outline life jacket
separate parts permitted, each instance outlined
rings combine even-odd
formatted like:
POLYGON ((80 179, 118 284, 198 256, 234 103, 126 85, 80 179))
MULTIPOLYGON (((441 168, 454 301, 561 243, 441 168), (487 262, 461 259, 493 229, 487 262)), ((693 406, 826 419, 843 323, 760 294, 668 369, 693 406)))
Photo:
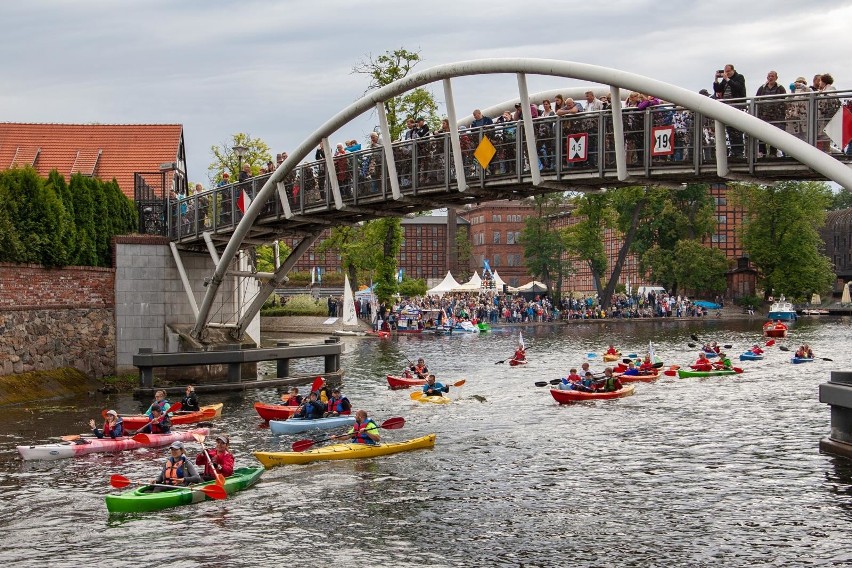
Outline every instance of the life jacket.
POLYGON ((163 476, 163 483, 171 485, 182 485, 184 482, 184 466, 186 462, 186 456, 184 454, 176 460, 171 456, 168 458, 163 476))
POLYGON ((103 432, 104 437, 116 438, 123 436, 123 419, 119 418, 114 427, 111 427, 108 420, 104 421, 103 432))
POLYGON ((344 401, 348 401, 347 397, 342 397, 338 399, 330 398, 327 404, 327 412, 335 412, 341 415, 349 415, 351 412, 351 404, 349 409, 345 408, 344 401))
POLYGON ((604 391, 610 392, 618 390, 616 383, 617 379, 613 376, 605 379, 604 384, 604 391))
POLYGON ((355 443, 371 445, 376 445, 377 443, 370 438, 366 433, 370 423, 377 427, 377 426, 373 420, 368 418, 367 420, 360 424, 356 423, 353 427, 352 440, 355 443))

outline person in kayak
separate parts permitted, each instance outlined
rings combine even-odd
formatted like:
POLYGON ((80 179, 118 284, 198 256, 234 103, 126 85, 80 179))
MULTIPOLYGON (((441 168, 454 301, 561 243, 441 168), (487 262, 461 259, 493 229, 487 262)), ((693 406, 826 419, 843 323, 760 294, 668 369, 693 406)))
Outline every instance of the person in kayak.
MULTIPOLYGON (((170 449, 170 455, 167 459, 160 474, 154 482, 156 484, 160 484, 178 486, 184 486, 194 483, 200 483, 202 479, 194 465, 188 458, 185 452, 183 442, 177 441, 171 444, 170 449)), ((160 487, 155 487, 154 492, 162 491, 167 489, 160 487)))
POLYGON ((152 417, 150 422, 137 430, 134 434, 138 433, 165 434, 169 433, 171 429, 171 420, 168 414, 161 411, 159 407, 155 406, 152 409, 152 417))
POLYGON ((102 429, 98 429, 94 420, 92 418, 89 422, 93 434, 98 438, 103 438, 108 437, 114 439, 124 436, 123 421, 115 410, 108 410, 106 414, 105 421, 102 429))
POLYGON ((421 379, 426 378, 429 373, 428 367, 426 366, 424 358, 418 358, 417 363, 412 365, 405 370, 412 373, 421 379))
POLYGON ((332 394, 326 406, 326 411, 323 416, 326 417, 331 417, 351 414, 351 404, 347 397, 341 396, 340 388, 335 387, 332 391, 332 394))
POLYGON ((607 351, 606 350, 605 355, 609 355, 616 356, 620 355, 620 354, 613 344, 609 344, 607 351))
POLYGON ((449 386, 446 386, 439 382, 436 382, 436 378, 433 374, 428 376, 426 384, 423 385, 422 389, 425 396, 441 396, 449 391, 449 386))
POLYGON ((526 359, 525 353, 526 354, 525 348, 519 346, 516 350, 512 358, 513 360, 518 361, 525 361, 526 359))
POLYGON ((708 371, 712 370, 712 364, 704 351, 700 351, 698 355, 698 359, 691 365, 691 368, 697 371, 708 371))
POLYGON ((182 410, 187 411, 191 411, 195 412, 200 410, 198 399, 193 385, 188 385, 186 388, 185 395, 181 401, 182 406, 182 410))
MULTIPOLYGON (((628 367, 623 373, 624 375, 631 376, 638 376, 642 372, 642 368, 637 369, 634 362, 631 361, 628 365, 628 367)), ((644 364, 641 366, 644 367, 644 364)))
POLYGON ((717 370, 732 370, 733 366, 731 361, 724 352, 719 352, 719 360, 715 363, 713 363, 713 368, 717 370))
POLYGON ((603 382, 601 386, 598 390, 602 390, 604 392, 614 392, 623 388, 621 381, 613 375, 613 371, 611 367, 607 367, 604 372, 604 377, 603 382))
POLYGON ((216 472, 226 477, 233 475, 235 459, 229 448, 229 437, 223 434, 216 437, 216 448, 206 451, 211 460, 209 462, 203 451, 197 455, 195 461, 196 465, 203 465, 204 469, 201 476, 204 481, 210 481, 216 478, 216 472))
POLYGON ((318 391, 314 391, 309 394, 308 400, 304 401, 299 411, 294 414, 293 418, 300 418, 308 420, 313 420, 322 418, 325 411, 325 408, 319 400, 318 391))
POLYGON ((713 341, 711 344, 711 351, 717 354, 721 354, 721 349, 717 342, 713 341))
POLYGON ((651 360, 650 354, 645 356, 645 357, 642 363, 638 369, 639 374, 654 374, 655 370, 653 362, 651 360))
POLYGON ((288 406, 300 406, 303 401, 303 397, 299 395, 299 391, 298 387, 291 387, 288 393, 281 396, 281 400, 288 406))
POLYGON ((361 444, 374 445, 378 444, 380 440, 379 430, 377 425, 373 420, 368 418, 368 413, 362 409, 355 412, 356 424, 349 430, 348 435, 350 434, 352 443, 357 443, 361 444))
POLYGON ((168 412, 171 405, 170 404, 166 397, 166 392, 163 390, 157 390, 155 393, 155 399, 149 407, 144 414, 150 418, 152 418, 152 409, 156 407, 160 408, 163 413, 168 412))
POLYGON ((558 390, 573 390, 574 385, 579 384, 582 378, 577 372, 576 368, 571 368, 567 377, 563 377, 558 385, 558 390))

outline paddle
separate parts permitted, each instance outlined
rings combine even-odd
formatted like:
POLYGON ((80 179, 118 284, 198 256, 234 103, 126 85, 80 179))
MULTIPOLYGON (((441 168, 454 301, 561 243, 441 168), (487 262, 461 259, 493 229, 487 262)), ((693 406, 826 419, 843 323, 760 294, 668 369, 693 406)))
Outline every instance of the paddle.
MULTIPOLYGON (((134 431, 133 439, 141 443, 148 443, 148 439, 149 440, 145 434, 138 434, 139 431, 152 424, 157 421, 161 421, 166 415, 166 413, 162 413, 158 418, 150 420, 147 424, 134 431), (144 442, 142 438, 137 438, 137 436, 144 436, 144 442)), ((169 412, 180 410, 183 405, 179 402, 172 405, 169 412)), ((215 416, 215 409, 213 412, 215 416)))
POLYGON ((681 368, 680 367, 679 365, 671 365, 670 368, 664 371, 663 374, 667 376, 676 376, 677 374, 677 369, 681 368))
POLYGON ((219 472, 215 468, 214 462, 213 462, 208 453, 204 444, 206 436, 200 433, 193 433, 193 438, 200 444, 205 457, 210 465, 215 477, 216 481, 216 485, 220 486, 224 486, 225 481, 225 477, 219 472))
POLYGON ((323 386, 325 381, 324 381, 323 377, 319 376, 313 381, 313 382, 311 386, 311 392, 317 391, 323 386))
MULTIPOLYGON (((350 435, 348 434, 344 434, 342 435, 332 436, 316 440, 305 439, 294 442, 291 447, 293 452, 301 452, 310 448, 315 444, 331 440, 344 438, 350 435)), ((386 420, 377 427, 385 429, 399 429, 403 427, 405 423, 405 419, 402 417, 394 417, 386 420)))
POLYGON ((187 489, 194 491, 200 491, 209 497, 216 500, 227 499, 227 494, 222 486, 214 484, 201 487, 183 486, 177 486, 165 484, 160 484, 137 481, 133 481, 119 474, 115 474, 110 477, 110 483, 112 487, 119 488, 124 488, 132 484, 144 486, 159 487, 164 487, 172 489, 176 489, 180 488, 187 489))

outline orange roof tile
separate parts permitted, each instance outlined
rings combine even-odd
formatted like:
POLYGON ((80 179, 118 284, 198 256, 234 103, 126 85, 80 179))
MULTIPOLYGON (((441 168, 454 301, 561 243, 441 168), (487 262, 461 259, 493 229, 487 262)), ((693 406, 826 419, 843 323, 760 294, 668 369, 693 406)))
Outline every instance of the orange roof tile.
POLYGON ((73 173, 91 175, 107 181, 115 178, 124 194, 133 200, 133 175, 137 172, 157 172, 161 163, 178 162, 182 135, 182 124, 72 124, 0 122, 0 169, 30 164, 35 160, 34 166, 41 176, 45 176, 54 169, 67 178, 73 173))

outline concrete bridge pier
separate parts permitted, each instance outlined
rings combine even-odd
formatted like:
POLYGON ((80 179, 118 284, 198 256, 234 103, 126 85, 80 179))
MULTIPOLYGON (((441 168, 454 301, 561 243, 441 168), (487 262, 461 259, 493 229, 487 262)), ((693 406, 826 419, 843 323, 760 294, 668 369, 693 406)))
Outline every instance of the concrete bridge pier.
POLYGON ((852 458, 852 371, 832 371, 830 381, 819 386, 819 401, 831 405, 830 433, 828 437, 820 440, 820 450, 852 458))

